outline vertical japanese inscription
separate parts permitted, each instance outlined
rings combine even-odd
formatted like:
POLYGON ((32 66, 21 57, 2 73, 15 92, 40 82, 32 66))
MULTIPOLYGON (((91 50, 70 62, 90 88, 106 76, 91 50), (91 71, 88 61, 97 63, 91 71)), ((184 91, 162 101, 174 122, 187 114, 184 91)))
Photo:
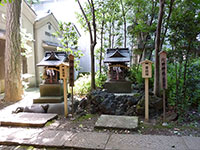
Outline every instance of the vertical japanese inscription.
POLYGON ((70 86, 74 86, 74 56, 70 54, 69 57, 69 84, 70 86))
POLYGON ((161 66, 160 65, 161 71, 161 82, 162 80, 161 84, 163 89, 167 89, 167 68, 166 57, 162 57, 161 60, 160 64, 161 66))

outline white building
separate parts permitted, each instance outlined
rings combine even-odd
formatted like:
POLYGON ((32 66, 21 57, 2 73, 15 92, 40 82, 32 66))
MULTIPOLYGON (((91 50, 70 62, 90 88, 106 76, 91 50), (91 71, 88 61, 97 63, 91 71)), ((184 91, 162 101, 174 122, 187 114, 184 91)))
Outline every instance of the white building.
MULTIPOLYGON (((28 80, 29 82, 29 86, 38 86, 41 80, 40 79, 40 72, 42 69, 37 68, 36 65, 38 63, 42 60, 45 51, 50 50, 56 50, 56 49, 59 44, 57 37, 53 36, 53 33, 58 30, 58 22, 55 17, 52 13, 45 14, 45 15, 41 17, 36 15, 36 14, 32 8, 24 1, 22 3, 22 8, 21 19, 22 25, 21 27, 26 30, 26 32, 30 34, 34 40, 28 44, 32 47, 32 51, 28 58, 23 57, 23 73, 29 76, 28 80)), ((4 78, 5 68, 4 61, 5 45, 6 13, 6 5, 2 6, 0 6, 0 93, 4 91, 4 78)))
MULTIPOLYGON (((81 26, 80 26, 76 17, 76 12, 81 13, 78 3, 73 0, 40 0, 40 2, 39 4, 35 4, 34 3, 33 8, 36 12, 36 13, 41 14, 48 11, 54 12, 53 13, 58 20, 64 22, 71 22, 76 25, 76 26, 78 29, 78 31, 81 35, 78 42, 78 49, 81 50, 84 55, 80 60, 80 68, 79 72, 90 72, 91 65, 90 60, 90 41, 89 34, 85 33, 84 30, 81 30, 81 26)), ((76 73, 77 75, 77 72, 76 73)))

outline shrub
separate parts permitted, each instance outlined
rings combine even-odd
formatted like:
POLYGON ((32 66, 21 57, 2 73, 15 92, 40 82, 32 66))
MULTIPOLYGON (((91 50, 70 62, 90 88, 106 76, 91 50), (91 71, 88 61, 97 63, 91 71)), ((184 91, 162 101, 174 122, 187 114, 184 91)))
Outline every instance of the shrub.
MULTIPOLYGON (((81 95, 85 95, 89 93, 91 89, 91 74, 80 74, 78 79, 75 82, 74 90, 74 94, 81 95)), ((104 73, 100 75, 100 74, 98 71, 95 76, 95 83, 97 88, 103 88, 103 84, 104 84, 107 78, 106 74, 104 73)))
POLYGON ((191 108, 198 108, 200 104, 200 70, 200 60, 194 60, 190 62, 187 67, 188 67, 186 77, 186 89, 184 94, 184 78, 183 74, 184 70, 183 64, 181 64, 177 63, 175 67, 174 63, 169 63, 168 66, 168 88, 167 93, 168 101, 169 105, 173 106, 177 106, 177 109, 181 114, 183 110, 184 111, 188 110, 191 108), (185 94, 185 98, 184 100, 184 96, 185 94), (177 65, 177 69, 176 67, 177 65))
POLYGON ((86 95, 91 89, 91 75, 89 74, 84 74, 86 75, 80 74, 79 77, 75 82, 74 90, 74 94, 81 95, 86 95))
MULTIPOLYGON (((138 85, 140 87, 144 87, 144 79, 142 77, 142 67, 141 65, 137 66, 139 65, 132 65, 129 72, 129 78, 133 83, 134 84, 138 85)), ((154 77, 153 79, 154 75, 153 77, 154 69, 154 65, 152 65, 152 78, 149 79, 149 87, 151 88, 153 87, 154 77)))

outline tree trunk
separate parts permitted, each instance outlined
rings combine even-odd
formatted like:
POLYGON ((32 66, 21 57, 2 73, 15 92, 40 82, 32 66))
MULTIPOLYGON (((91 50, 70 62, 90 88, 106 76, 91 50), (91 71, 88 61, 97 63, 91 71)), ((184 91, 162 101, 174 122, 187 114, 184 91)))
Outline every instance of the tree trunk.
POLYGON ((187 51, 186 58, 184 66, 184 72, 183 76, 184 74, 183 79, 184 79, 183 84, 183 97, 184 95, 183 100, 185 104, 186 100, 186 97, 187 83, 186 84, 187 76, 187 71, 188 67, 187 69, 188 63, 189 58, 188 60, 190 50, 190 46, 191 44, 190 43, 192 42, 189 42, 189 46, 187 51))
POLYGON ((21 55, 21 44, 20 29, 20 25, 21 5, 21 0, 16 0, 11 3, 8 3, 6 9, 7 13, 6 28, 6 39, 5 58, 5 101, 17 101, 22 99, 23 90, 21 78, 21 64, 22 60, 21 55))
POLYGON ((95 85, 95 65, 94 50, 96 43, 97 43, 96 38, 97 38, 96 35, 96 31, 97 31, 96 27, 96 23, 95 10, 93 0, 88 1, 90 8, 91 6, 92 22, 92 27, 91 25, 81 4, 79 0, 77 1, 81 10, 85 20, 88 27, 90 38, 90 47, 91 63, 91 90, 94 90, 96 88, 95 85), (93 26, 93 30, 92 28, 93 26))
POLYGON ((170 17, 173 9, 173 4, 175 0, 170 0, 169 12, 167 18, 166 23, 167 21, 165 28, 162 39, 160 43, 160 48, 161 50, 165 39, 166 34, 168 29, 170 17))
POLYGON ((101 42, 100 55, 100 76, 102 73, 102 60, 103 46, 103 37, 104 33, 103 35, 104 31, 104 23, 105 15, 103 12, 103 18, 101 28, 101 42))
POLYGON ((160 96, 160 76, 159 72, 160 74, 159 68, 160 70, 159 65, 159 61, 160 41, 161 29, 163 17, 164 11, 164 4, 165 0, 160 0, 159 12, 158 21, 156 33, 155 49, 155 65, 154 80, 154 93, 156 96, 160 96))
POLYGON ((112 23, 110 21, 110 23, 109 26, 110 24, 109 29, 109 48, 111 48, 111 43, 112 31, 112 23))
POLYGON ((90 46, 91 60, 91 88, 93 91, 96 87, 95 86, 95 63, 94 54, 94 50, 95 46, 93 44, 90 46))
POLYGON ((126 31, 127 33, 126 28, 126 16, 124 8, 123 2, 124 1, 120 0, 122 9, 122 13, 124 24, 124 48, 126 48, 126 38, 127 40, 126 35, 126 31))
POLYGON ((115 42, 114 43, 115 39, 115 22, 113 20, 112 25, 112 35, 111 33, 112 37, 111 42, 112 40, 111 44, 111 48, 114 48, 115 42))

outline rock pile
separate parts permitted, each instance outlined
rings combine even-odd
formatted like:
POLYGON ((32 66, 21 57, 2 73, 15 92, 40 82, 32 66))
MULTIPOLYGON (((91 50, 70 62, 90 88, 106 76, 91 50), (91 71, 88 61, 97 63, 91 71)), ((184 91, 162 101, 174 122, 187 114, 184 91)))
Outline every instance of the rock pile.
MULTIPOLYGON (((84 113, 89 112, 93 114, 101 114, 120 115, 125 115, 129 116, 138 115, 143 115, 144 113, 144 101, 145 97, 144 96, 144 92, 134 94, 133 96, 127 95, 121 95, 117 96, 112 93, 109 93, 105 91, 99 90, 95 90, 89 94, 79 102, 76 102, 76 104, 75 108, 76 114, 80 114, 84 115, 84 113)), ((162 99, 154 96, 151 93, 150 98, 150 113, 158 113, 159 110, 162 109, 162 99)))

